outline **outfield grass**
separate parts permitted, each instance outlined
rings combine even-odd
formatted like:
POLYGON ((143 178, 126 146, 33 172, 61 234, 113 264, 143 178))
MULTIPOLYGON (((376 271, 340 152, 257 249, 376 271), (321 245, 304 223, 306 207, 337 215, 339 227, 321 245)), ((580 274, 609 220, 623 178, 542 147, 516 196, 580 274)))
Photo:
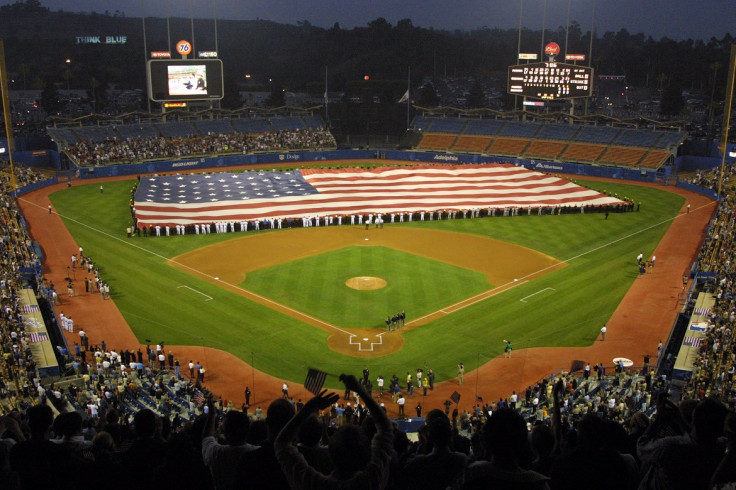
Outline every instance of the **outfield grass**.
POLYGON ((681 197, 658 189, 621 184, 578 181, 583 185, 627 197, 642 204, 639 212, 611 214, 607 221, 599 214, 580 215, 499 217, 486 219, 414 222, 387 226, 426 227, 485 236, 522 245, 567 262, 569 266, 404 334, 406 343, 400 352, 368 361, 338 354, 326 347, 327 333, 166 265, 166 260, 185 252, 220 241, 236 238, 238 234, 217 234, 160 238, 126 238, 125 229, 130 221, 129 202, 134 180, 105 183, 104 195, 96 185, 79 185, 54 193, 50 199, 77 241, 100 267, 103 279, 110 283, 112 297, 139 339, 162 338, 169 344, 204 345, 227 350, 264 371, 284 379, 302 382, 306 366, 318 366, 329 372, 360 372, 366 364, 373 373, 387 375, 427 366, 434 368, 438 381, 455 376, 457 362, 464 361, 468 371, 502 352, 504 338, 514 338, 516 348, 542 346, 584 346, 593 342, 602 323, 607 321, 636 277, 635 258, 641 251, 648 258, 685 200, 681 197), (542 290, 546 290, 524 302, 518 300, 542 290))
POLYGON ((411 311, 413 317, 419 317, 443 307, 492 288, 484 274, 426 258, 380 246, 352 246, 251 272, 240 286, 247 289, 340 327, 385 327, 385 317, 403 311, 411 311), (345 284, 348 279, 360 276, 379 277, 387 282, 384 288, 373 290, 353 290, 345 284))

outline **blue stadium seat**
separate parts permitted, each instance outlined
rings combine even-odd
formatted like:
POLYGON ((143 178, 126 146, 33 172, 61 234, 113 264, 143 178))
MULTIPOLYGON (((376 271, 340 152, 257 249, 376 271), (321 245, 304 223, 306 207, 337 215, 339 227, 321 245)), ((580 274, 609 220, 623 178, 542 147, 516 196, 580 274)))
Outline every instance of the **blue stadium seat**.
POLYGON ((300 117, 292 116, 285 117, 272 117, 268 119, 273 129, 277 131, 281 130, 284 131, 291 131, 295 130, 304 129, 305 127, 304 121, 300 117))
POLYGON ((410 127, 417 131, 426 132, 430 129, 434 121, 434 118, 427 117, 423 116, 416 116, 413 120, 410 127))
POLYGON ((312 115, 313 116, 306 116, 303 118, 306 129, 316 130, 325 127, 325 124, 321 117, 312 115))
POLYGON ((539 130, 541 125, 537 123, 530 123, 511 121, 507 121, 501 128, 499 132, 499 136, 519 138, 534 138, 539 130))
POLYGON ((215 119, 213 120, 209 120, 193 121, 194 125, 202 135, 211 134, 228 134, 235 133, 236 131, 228 119, 215 119))
POLYGON ((486 135, 491 136, 497 134, 500 129, 504 124, 504 121, 491 119, 474 119, 468 121, 463 132, 466 135, 486 135))
POLYGON ((248 134, 262 134, 271 131, 271 127, 265 119, 259 118, 244 118, 242 119, 237 119, 231 120, 231 124, 239 133, 248 134))
POLYGON ((140 138, 154 138, 160 136, 158 132, 150 122, 141 122, 143 123, 130 124, 115 126, 115 130, 119 135, 121 139, 140 138))
POLYGON ((613 144, 624 146, 644 147, 648 148, 654 146, 657 141, 661 138, 662 133, 646 130, 622 129, 616 138, 613 144))
POLYGON ((677 147, 684 141, 687 136, 687 132, 673 131, 663 131, 661 137, 654 146, 655 148, 662 149, 668 149, 672 147, 677 147))
POLYGON ((113 130, 113 126, 84 126, 74 129, 74 131, 80 140, 86 142, 99 143, 116 138, 116 134, 113 130))
POLYGON ((608 144, 612 143, 621 130, 618 128, 614 128, 606 126, 583 126, 577 134, 574 141, 589 143, 595 143, 608 144))
POLYGON ((457 134, 461 133, 468 120, 467 119, 451 118, 435 118, 431 128, 431 132, 436 133, 440 133, 457 134))
POLYGON ((197 131, 190 121, 177 121, 173 122, 156 123, 154 125, 163 136, 168 137, 186 138, 198 134, 197 131))
POLYGON ((573 139, 576 133, 580 130, 580 126, 565 124, 542 124, 536 135, 537 139, 569 141, 573 139))
POLYGON ((79 139, 76 135, 72 130, 72 128, 54 128, 50 127, 46 129, 50 136, 57 144, 62 143, 58 146, 68 146, 73 145, 79 142, 79 139))

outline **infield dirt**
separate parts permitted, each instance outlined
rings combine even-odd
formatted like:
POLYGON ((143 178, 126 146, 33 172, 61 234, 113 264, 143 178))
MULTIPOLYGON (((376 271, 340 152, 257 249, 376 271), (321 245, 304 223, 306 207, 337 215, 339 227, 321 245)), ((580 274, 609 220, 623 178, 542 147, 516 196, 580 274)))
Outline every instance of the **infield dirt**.
MULTIPOLYGON (((348 225, 316 228, 299 228, 264 234, 252 234, 200 248, 176 257, 169 261, 171 265, 298 319, 331 333, 328 342, 330 348, 343 354, 359 357, 379 357, 396 351, 403 346, 403 339, 394 339, 407 329, 415 328, 462 308, 464 302, 457 303, 407 323, 404 329, 386 334, 383 328, 345 330, 236 286, 244 281, 250 271, 350 246, 383 246, 484 273, 490 284, 501 285, 513 284, 515 278, 523 277, 528 279, 551 272, 565 265, 555 259, 535 251, 505 242, 479 236, 429 229, 387 227, 379 229, 348 225)), ((508 286, 502 286, 473 297, 474 303, 508 286)))

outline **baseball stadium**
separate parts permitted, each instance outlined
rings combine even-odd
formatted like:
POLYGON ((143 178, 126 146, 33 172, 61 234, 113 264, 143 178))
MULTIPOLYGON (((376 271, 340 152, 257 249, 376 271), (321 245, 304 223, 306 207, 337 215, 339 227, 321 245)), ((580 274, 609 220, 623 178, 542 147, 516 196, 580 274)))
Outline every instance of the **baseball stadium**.
MULTIPOLYGON (((732 45, 720 137, 695 145, 687 122, 672 118, 614 117, 610 102, 597 113, 587 106, 604 99, 589 56, 565 58, 556 42, 544 44, 540 60, 516 52, 503 83, 507 100, 523 107, 504 110, 419 105, 413 96, 427 87, 410 81, 390 102, 406 108, 406 125, 394 140, 338 132, 326 78, 317 105, 222 109, 228 68, 214 52, 189 60, 193 46, 183 39, 175 46, 182 60, 146 48, 146 102, 162 111, 47 117, 43 131, 53 149, 17 149, 17 101, 10 103, 4 53, 0 59, 6 139, 2 141, 3 310, 2 337, 6 363, 0 369, 0 467, 19 473, 18 488, 42 488, 37 476, 61 467, 77 483, 80 474, 114 461, 122 484, 143 488, 172 475, 201 488, 326 488, 338 481, 374 488, 496 488, 488 482, 537 482, 526 488, 652 488, 677 457, 646 451, 671 436, 719 450, 693 456, 689 463, 708 460, 708 477, 732 482, 726 443, 733 444, 734 399, 733 216, 735 144, 729 140, 736 49, 732 45), (574 486, 566 464, 573 453, 607 460, 599 486, 574 486), (28 443, 50 442, 68 452, 33 474, 28 443), (416 468, 443 451, 454 454, 458 468, 443 460, 441 485, 416 468), (301 453, 308 417, 327 466, 301 453), (213 454, 236 445, 224 470, 213 454), (536 436, 557 443, 544 464, 544 445, 536 436), (352 467, 338 454, 360 453, 352 467), (686 153, 697 145, 708 155, 686 153)), ((342 106, 375 112, 380 96, 339 95, 342 106)), ((685 488, 698 488, 703 477, 691 474, 685 488)), ((619 82, 616 76, 605 76, 600 84, 619 82)))
MULTIPOLYGON (((480 400, 496 400, 582 361, 614 367, 613 358, 624 357, 640 368, 646 355, 656 359, 658 342, 665 341, 688 296, 683 284, 716 206, 713 200, 671 185, 575 175, 575 184, 627 205, 618 212, 604 212, 605 206, 554 208, 516 206, 518 214, 482 210, 475 219, 467 212, 448 219, 448 210, 435 210, 432 221, 407 203, 409 211, 381 202, 388 210, 407 212, 402 221, 386 212, 383 225, 352 222, 346 212, 341 225, 303 226, 301 219, 287 220, 288 226, 273 230, 263 217, 263 229, 221 233, 174 234, 174 225, 156 237, 151 220, 150 231, 129 233, 132 194, 135 208, 144 201, 132 192, 146 176, 78 179, 61 182, 23 196, 18 202, 32 234, 46 255, 45 280, 63 285, 70 276, 69 257, 81 246, 113 289, 109 301, 100 301, 100 294, 80 292, 83 277, 73 277, 75 296, 66 298, 62 287, 59 310, 82 321, 86 334, 112 345, 143 345, 164 341, 182 363, 197 359, 207 367, 207 386, 226 400, 242 401, 244 387, 250 386, 261 404, 278 397, 285 380, 302 399, 309 395, 301 385, 310 367, 328 372, 326 387, 338 388, 335 373, 369 371, 386 378, 433 369, 438 384, 424 403, 440 406, 453 391, 461 395, 460 407, 470 408, 480 400), (403 310, 407 314, 403 327, 386 329, 385 318, 403 310), (638 254, 661 259, 641 275, 636 259, 638 254), (457 364, 466 366, 462 386, 457 381, 457 364), (512 340, 513 356, 504 358, 505 340, 512 340), (600 326, 607 325, 606 341, 600 341, 600 326)), ((417 153, 398 153, 392 160, 334 159, 325 151, 311 168, 431 169, 412 160, 417 153)), ((235 175, 257 174, 284 164, 227 167, 235 175)), ((172 172, 171 176, 232 176, 218 168, 197 172, 172 172)))

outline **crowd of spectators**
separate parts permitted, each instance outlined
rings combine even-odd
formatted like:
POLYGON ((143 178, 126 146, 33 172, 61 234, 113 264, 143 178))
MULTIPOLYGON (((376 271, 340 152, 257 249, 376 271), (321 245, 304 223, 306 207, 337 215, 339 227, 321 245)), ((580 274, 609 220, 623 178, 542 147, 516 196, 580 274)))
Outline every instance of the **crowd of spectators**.
MULTIPOLYGON (((685 182, 696 186, 714 191, 718 191, 718 184, 721 180, 721 166, 716 166, 710 169, 699 169, 695 171, 693 175, 686 179, 685 182)), ((732 164, 724 165, 723 172, 724 175, 723 182, 728 183, 733 176, 736 175, 736 165, 732 164)))
MULTIPOLYGON (((0 259, 2 263, 2 274, 0 278, 0 307, 2 311, 0 318, 0 340, 2 344, 3 362, 0 368, 0 412, 30 406, 35 395, 35 387, 38 383, 35 363, 31 354, 30 343, 25 331, 20 301, 17 293, 24 271, 33 270, 38 258, 25 231, 20 213, 13 198, 3 191, 0 197, 0 259)), ((25 169, 17 171, 16 180, 29 183, 37 180, 35 174, 25 169)), ((2 175, 2 190, 9 189, 9 175, 2 175)))
POLYGON ((87 142, 81 141, 61 149, 69 155, 78 166, 98 166, 125 163, 137 163, 145 161, 164 159, 264 152, 300 150, 331 149, 336 148, 336 142, 332 134, 327 129, 313 129, 278 130, 255 135, 240 133, 190 135, 186 137, 133 137, 120 140, 116 139, 108 139, 102 142, 87 142))
POLYGON ((732 267, 732 262, 736 254, 736 242, 733 235, 736 230, 736 191, 733 186, 725 186, 724 196, 720 202, 708 232, 708 236, 698 255, 698 269, 707 273, 708 289, 713 292, 715 302, 708 315, 705 341, 700 344, 692 375, 683 389, 687 398, 702 399, 707 396, 714 396, 726 403, 733 410, 736 404, 736 345, 734 338, 736 331, 736 264, 732 267))
POLYGON ((600 488, 604 489, 731 488, 736 484, 736 414, 734 410, 734 270, 729 267, 733 256, 734 196, 731 192, 721 201, 699 258, 699 268, 713 273, 712 287, 716 302, 692 380, 684 387, 682 400, 670 400, 671 382, 653 366, 631 369, 584 365, 574 372, 557 374, 494 403, 479 403, 469 410, 434 409, 427 412, 415 442, 388 420, 383 407, 352 375, 341 376, 360 416, 338 417, 338 395, 323 392, 303 404, 280 398, 270 403, 265 416, 212 399, 196 375, 186 376, 162 342, 146 351, 110 348, 102 341, 82 340, 62 356, 82 382, 44 386, 36 376, 17 300, 23 269, 37 261, 13 200, 4 194, 2 205, 2 317, 0 321, 4 361, 0 369, 0 488, 73 488, 98 480, 113 488, 172 488, 181 484, 198 488, 600 488))

